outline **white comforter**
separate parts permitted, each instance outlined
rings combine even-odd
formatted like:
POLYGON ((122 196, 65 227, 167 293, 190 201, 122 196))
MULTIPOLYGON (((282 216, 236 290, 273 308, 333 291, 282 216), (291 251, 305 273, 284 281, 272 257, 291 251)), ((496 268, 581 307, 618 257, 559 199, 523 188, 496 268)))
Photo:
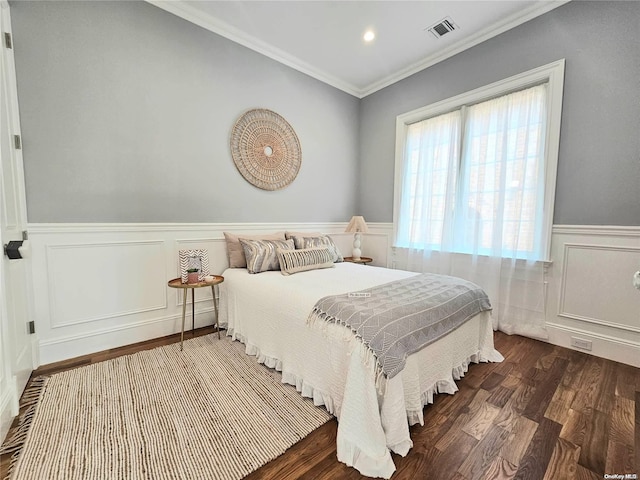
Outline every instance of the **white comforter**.
POLYGON ((481 313, 447 336, 410 356, 402 373, 389 380, 383 398, 377 394, 372 366, 367 364, 365 352, 360 343, 341 326, 326 325, 321 329, 309 327, 305 321, 317 300, 324 296, 360 290, 410 276, 416 273, 345 263, 332 268, 299 273, 285 277, 279 272, 267 272, 251 275, 244 269, 227 269, 223 274, 226 280, 220 286, 220 320, 232 337, 246 344, 246 353, 257 357, 258 361, 282 372, 282 381, 296 386, 303 396, 313 398, 315 405, 323 405, 338 418, 337 454, 339 460, 358 469, 365 476, 389 478, 395 470, 389 450, 404 456, 413 445, 409 435, 408 424, 423 423, 423 406, 433 401, 433 394, 440 392, 453 393, 458 390, 454 381, 465 373, 470 362, 487 361, 500 361, 504 358, 493 348, 493 334, 489 311, 481 313))

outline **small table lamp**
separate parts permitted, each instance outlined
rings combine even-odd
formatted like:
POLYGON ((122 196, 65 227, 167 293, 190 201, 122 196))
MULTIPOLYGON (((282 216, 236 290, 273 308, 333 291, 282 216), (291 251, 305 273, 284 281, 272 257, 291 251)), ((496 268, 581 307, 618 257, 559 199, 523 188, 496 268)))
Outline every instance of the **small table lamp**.
POLYGON ((361 257, 361 252, 360 248, 361 244, 360 240, 361 238, 360 233, 367 233, 368 229, 367 225, 363 216, 353 216, 350 221, 345 231, 345 232, 350 233, 354 233, 354 240, 353 247, 352 256, 354 260, 359 260, 361 257))

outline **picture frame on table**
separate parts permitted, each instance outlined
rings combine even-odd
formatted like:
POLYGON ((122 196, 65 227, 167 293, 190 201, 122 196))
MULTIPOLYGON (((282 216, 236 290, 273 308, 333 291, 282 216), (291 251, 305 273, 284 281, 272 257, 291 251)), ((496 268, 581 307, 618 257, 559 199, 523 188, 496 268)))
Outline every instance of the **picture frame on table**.
POLYGON ((179 258, 180 274, 182 283, 188 283, 188 278, 189 270, 196 269, 198 270, 198 281, 203 281, 204 277, 209 276, 210 274, 209 266, 208 251, 204 249, 191 249, 187 250, 179 250, 179 258))

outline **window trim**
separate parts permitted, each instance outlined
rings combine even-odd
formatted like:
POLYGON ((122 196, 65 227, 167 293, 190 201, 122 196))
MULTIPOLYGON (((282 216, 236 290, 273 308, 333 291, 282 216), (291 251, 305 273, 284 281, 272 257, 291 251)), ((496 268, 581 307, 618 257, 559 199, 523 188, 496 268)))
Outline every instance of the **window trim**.
POLYGON ((553 220, 562 110, 564 80, 565 58, 548 64, 510 77, 456 96, 396 116, 396 143, 394 177, 393 236, 394 245, 396 244, 402 180, 402 166, 404 160, 408 125, 463 107, 508 94, 512 92, 548 82, 548 100, 547 125, 545 151, 545 168, 544 219, 541 251, 545 257, 540 261, 549 261, 553 220))

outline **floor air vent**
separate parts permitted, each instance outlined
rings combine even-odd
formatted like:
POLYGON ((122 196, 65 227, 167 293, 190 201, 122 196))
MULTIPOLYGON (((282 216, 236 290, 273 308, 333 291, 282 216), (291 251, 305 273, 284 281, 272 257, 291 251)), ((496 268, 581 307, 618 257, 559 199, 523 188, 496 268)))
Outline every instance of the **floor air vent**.
POLYGON ((442 20, 436 24, 426 29, 433 34, 437 39, 448 33, 459 28, 457 26, 450 17, 447 17, 442 20))

